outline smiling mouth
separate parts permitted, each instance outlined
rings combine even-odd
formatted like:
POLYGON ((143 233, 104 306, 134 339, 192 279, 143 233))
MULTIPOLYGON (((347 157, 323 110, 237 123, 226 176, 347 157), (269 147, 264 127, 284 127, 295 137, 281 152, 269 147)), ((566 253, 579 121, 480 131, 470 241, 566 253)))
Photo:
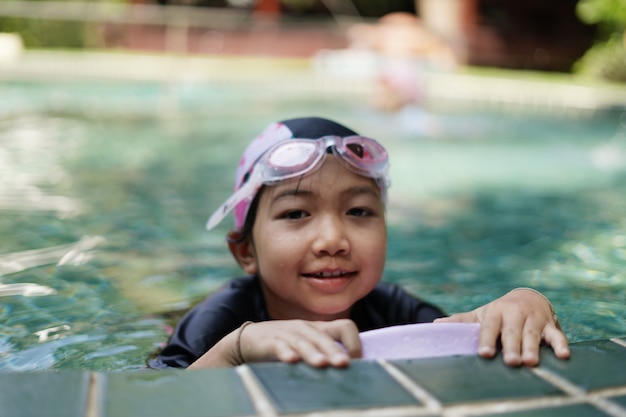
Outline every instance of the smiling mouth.
POLYGON ((350 277, 356 274, 356 272, 336 271, 332 271, 334 272, 323 272, 303 274, 304 277, 309 278, 325 279, 328 278, 345 278, 350 277))

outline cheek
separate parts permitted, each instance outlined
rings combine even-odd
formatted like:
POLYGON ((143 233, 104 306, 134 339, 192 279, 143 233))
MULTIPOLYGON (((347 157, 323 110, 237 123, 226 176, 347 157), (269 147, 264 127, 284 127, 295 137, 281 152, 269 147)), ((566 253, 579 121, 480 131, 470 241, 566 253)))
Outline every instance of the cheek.
POLYGON ((301 245, 306 241, 307 230, 301 229, 296 231, 287 227, 277 226, 272 227, 268 226, 268 227, 260 231, 264 237, 263 239, 265 246, 278 247, 287 249, 301 245))
POLYGON ((366 253, 371 262, 384 265, 387 251, 387 242, 386 233, 379 231, 362 237, 357 241, 360 249, 366 253))
POLYGON ((261 264, 272 265, 277 268, 281 268, 294 260, 302 257, 302 251, 306 249, 306 238, 300 233, 287 233, 275 230, 259 230, 260 234, 256 235, 264 237, 257 240, 258 247, 259 261, 261 264))
POLYGON ((298 260, 303 258, 307 248, 306 239, 297 235, 285 236, 276 236, 271 243, 271 252, 270 256, 273 256, 274 261, 279 267, 283 267, 287 264, 291 263, 292 264, 298 260))

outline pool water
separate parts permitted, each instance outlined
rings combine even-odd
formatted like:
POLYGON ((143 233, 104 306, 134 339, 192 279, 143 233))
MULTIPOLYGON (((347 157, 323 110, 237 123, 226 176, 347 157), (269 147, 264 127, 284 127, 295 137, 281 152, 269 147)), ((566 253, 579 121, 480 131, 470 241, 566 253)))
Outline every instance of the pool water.
POLYGON ((248 141, 270 121, 305 115, 330 117, 384 143, 390 152, 392 185, 388 210, 389 246, 385 280, 397 282, 451 313, 471 309, 519 286, 531 286, 545 293, 553 302, 570 340, 600 339, 626 335, 626 114, 619 110, 552 116, 535 112, 498 113, 484 110, 407 110, 392 114, 376 113, 363 97, 291 94, 270 95, 267 91, 224 85, 171 86, 147 83, 71 83, 0 83, 0 370, 83 369, 112 371, 142 368, 146 360, 167 338, 168 331, 180 313, 240 272, 227 250, 224 237, 230 225, 227 220, 209 234, 203 228, 209 213, 229 195, 235 164, 248 141))

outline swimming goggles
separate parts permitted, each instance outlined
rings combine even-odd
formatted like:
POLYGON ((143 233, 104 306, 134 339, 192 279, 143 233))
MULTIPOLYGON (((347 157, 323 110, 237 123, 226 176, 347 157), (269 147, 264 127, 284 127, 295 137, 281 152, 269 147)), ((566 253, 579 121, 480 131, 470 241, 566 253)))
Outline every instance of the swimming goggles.
POLYGON ((381 189, 384 199, 390 182, 388 176, 388 155, 384 147, 372 139, 359 136, 327 136, 317 139, 305 139, 295 138, 278 143, 266 151, 258 160, 240 188, 219 207, 210 217, 206 226, 207 230, 213 229, 236 206, 245 200, 250 203, 263 185, 269 185, 298 176, 302 176, 312 172, 319 168, 326 153, 330 150, 345 166, 356 174, 375 179, 381 189))

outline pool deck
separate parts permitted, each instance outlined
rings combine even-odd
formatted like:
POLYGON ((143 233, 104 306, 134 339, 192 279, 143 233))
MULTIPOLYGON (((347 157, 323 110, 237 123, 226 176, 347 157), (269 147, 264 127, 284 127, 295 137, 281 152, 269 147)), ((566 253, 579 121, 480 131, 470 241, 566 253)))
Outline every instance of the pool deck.
MULTIPOLYGON (((247 56, 241 55, 179 55, 156 53, 132 53, 121 51, 70 51, 28 50, 16 59, 0 61, 0 81, 82 81, 93 82, 104 81, 157 82, 175 86, 188 86, 197 83, 208 83, 262 85, 276 93, 287 93, 313 96, 342 94, 363 97, 371 93, 375 85, 375 71, 371 67, 373 57, 345 49, 321 49, 311 57, 247 56)), ((626 85, 599 82, 574 75, 493 69, 461 67, 447 72, 425 72, 422 76, 427 103, 442 103, 447 106, 451 105, 490 107, 502 111, 533 111, 570 114, 592 112, 604 109, 626 109, 626 85)))
POLYGON ((408 416, 566 416, 571 417, 626 416, 626 338, 580 342, 571 344, 572 356, 570 360, 557 360, 549 349, 542 350, 540 367, 506 367, 499 358, 487 360, 474 356, 460 356, 394 361, 353 361, 347 369, 315 369, 303 364, 260 363, 231 368, 192 371, 174 370, 161 371, 147 370, 119 373, 97 373, 85 371, 53 371, 34 373, 0 373, 0 401, 3 417, 174 417, 305 416, 314 417, 363 416, 373 417, 408 416))

